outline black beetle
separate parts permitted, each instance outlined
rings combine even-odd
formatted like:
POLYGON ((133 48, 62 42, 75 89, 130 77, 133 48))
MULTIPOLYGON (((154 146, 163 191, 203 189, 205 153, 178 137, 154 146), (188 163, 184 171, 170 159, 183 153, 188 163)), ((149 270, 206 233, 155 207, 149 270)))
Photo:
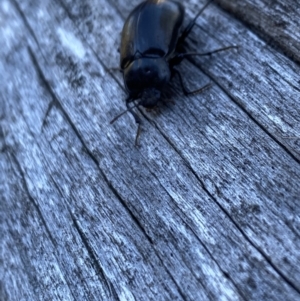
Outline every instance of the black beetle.
POLYGON ((186 56, 201 55, 207 55, 227 49, 237 47, 235 46, 229 46, 205 53, 187 53, 182 48, 183 43, 195 24, 196 20, 199 16, 212 0, 208 1, 186 28, 182 29, 184 17, 184 8, 181 3, 171 0, 148 0, 139 4, 130 14, 126 20, 122 32, 120 54, 120 70, 123 74, 125 86, 128 93, 126 101, 127 110, 115 117, 111 122, 112 123, 126 112, 129 111, 133 115, 138 126, 135 142, 136 145, 140 130, 140 118, 131 110, 140 105, 150 109, 155 106, 160 99, 161 93, 166 85, 176 73, 179 77, 180 83, 185 96, 186 95, 201 91, 210 85, 210 84, 194 91, 188 91, 183 84, 182 78, 179 72, 174 67, 180 63, 186 56), (129 104, 137 99, 141 100, 131 108, 129 104))

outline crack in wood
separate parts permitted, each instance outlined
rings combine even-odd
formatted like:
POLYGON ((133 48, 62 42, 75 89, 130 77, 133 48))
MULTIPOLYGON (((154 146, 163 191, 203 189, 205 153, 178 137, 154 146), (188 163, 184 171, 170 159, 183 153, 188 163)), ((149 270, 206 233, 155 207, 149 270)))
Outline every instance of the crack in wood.
MULTIPOLYGON (((48 227, 44 217, 39 206, 32 196, 31 195, 29 191, 28 184, 27 186, 26 178, 19 162, 17 158, 13 153, 14 152, 9 151, 8 153, 17 167, 17 169, 21 176, 22 180, 23 186, 29 199, 36 209, 44 226, 51 241, 54 247, 57 245, 48 227)), ((10 148, 6 148, 7 150, 10 148)))
POLYGON ((69 213, 72 219, 75 228, 80 236, 83 243, 85 247, 89 254, 89 255, 93 262, 96 269, 101 277, 105 282, 110 294, 108 298, 113 297, 117 300, 121 301, 114 287, 109 278, 106 274, 103 268, 100 263, 102 261, 99 259, 97 259, 92 247, 89 243, 87 238, 85 237, 84 233, 80 227, 73 213, 69 210, 69 213))
POLYGON ((248 118, 252 121, 268 136, 275 142, 283 149, 284 149, 287 154, 297 163, 300 164, 300 159, 291 152, 291 150, 274 135, 265 128, 250 112, 248 112, 241 102, 234 98, 221 84, 214 80, 213 76, 205 71, 201 66, 200 64, 192 60, 190 60, 196 64, 198 68, 214 82, 223 93, 227 95, 230 100, 241 109, 242 112, 246 114, 248 118))
POLYGON ((239 225, 230 214, 211 193, 206 187, 202 180, 199 177, 192 167, 191 167, 189 163, 184 157, 171 140, 162 132, 161 133, 164 137, 172 146, 177 153, 185 163, 186 165, 196 178, 203 189, 207 194, 217 205, 238 230, 250 245, 259 252, 262 256, 280 277, 290 286, 298 293, 300 294, 300 290, 295 283, 284 274, 272 261, 263 250, 254 243, 246 234, 239 225))

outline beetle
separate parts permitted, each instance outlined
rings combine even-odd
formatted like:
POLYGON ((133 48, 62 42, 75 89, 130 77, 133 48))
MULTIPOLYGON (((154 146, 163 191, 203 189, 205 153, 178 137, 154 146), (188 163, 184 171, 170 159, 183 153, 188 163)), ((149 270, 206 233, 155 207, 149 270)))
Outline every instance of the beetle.
POLYGON ((120 70, 123 74, 124 83, 128 95, 126 99, 126 105, 127 109, 113 119, 112 123, 125 113, 129 111, 133 116, 138 126, 135 142, 135 146, 139 137, 141 120, 132 109, 139 106, 147 108, 153 108, 161 98, 161 93, 174 75, 178 75, 184 95, 189 95, 203 90, 211 85, 208 84, 201 88, 194 91, 188 91, 184 85, 181 75, 175 66, 181 63, 184 58, 190 56, 197 56, 209 55, 221 51, 236 47, 238 46, 229 46, 204 53, 191 53, 183 51, 183 44, 195 24, 196 20, 204 10, 213 0, 207 2, 189 24, 182 31, 184 16, 184 8, 181 3, 173 0, 146 0, 139 4, 129 15, 125 22, 121 36, 120 59, 120 70), (138 103, 131 106, 129 104, 139 99, 138 103))

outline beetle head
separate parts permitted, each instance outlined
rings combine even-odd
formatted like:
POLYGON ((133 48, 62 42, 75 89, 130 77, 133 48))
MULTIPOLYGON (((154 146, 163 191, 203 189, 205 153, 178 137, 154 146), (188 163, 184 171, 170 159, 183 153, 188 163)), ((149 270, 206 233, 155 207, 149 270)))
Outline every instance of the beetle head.
POLYGON ((124 68, 124 81, 127 89, 130 94, 140 95, 141 99, 140 104, 145 107, 153 107, 157 102, 160 96, 160 92, 163 88, 170 80, 170 71, 169 66, 167 62, 164 58, 150 58, 142 57, 133 61, 124 68))
POLYGON ((156 89, 157 88, 146 88, 148 89, 143 90, 140 101, 139 100, 139 105, 141 105, 147 108, 151 109, 151 108, 155 107, 159 99, 160 99, 161 91, 156 89))

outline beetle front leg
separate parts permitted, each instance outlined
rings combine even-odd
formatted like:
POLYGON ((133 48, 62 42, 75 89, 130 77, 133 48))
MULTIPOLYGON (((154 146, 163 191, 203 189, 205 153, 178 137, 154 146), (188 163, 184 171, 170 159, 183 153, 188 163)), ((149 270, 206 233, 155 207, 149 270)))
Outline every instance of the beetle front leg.
POLYGON ((182 77, 180 73, 177 69, 173 69, 173 74, 176 75, 174 74, 178 75, 180 82, 181 87, 183 91, 186 96, 202 92, 211 86, 211 83, 207 84, 204 86, 198 89, 191 91, 188 90, 185 86, 183 82, 183 81, 182 77))
POLYGON ((139 106, 137 105, 133 107, 131 107, 130 108, 129 103, 135 100, 130 97, 129 96, 126 100, 126 104, 127 110, 128 111, 131 113, 134 118, 136 123, 138 126, 135 139, 135 144, 136 148, 138 145, 138 141, 141 131, 141 120, 139 116, 134 112, 132 110, 134 107, 139 106))
POLYGON ((131 110, 137 106, 139 105, 136 105, 132 107, 129 106, 129 103, 135 100, 132 100, 129 98, 128 97, 129 101, 126 98, 126 105, 127 109, 126 111, 130 112, 134 118, 136 123, 140 124, 141 122, 141 120, 138 115, 134 112, 131 110))
POLYGON ((135 105, 132 107, 129 106, 129 103, 134 101, 136 99, 130 96, 128 96, 126 100, 126 107, 128 108, 113 118, 110 122, 111 124, 113 123, 122 116, 126 113, 129 112, 133 115, 137 123, 137 120, 139 120, 139 118, 133 111, 132 113, 132 109, 138 106, 139 105, 135 105))

